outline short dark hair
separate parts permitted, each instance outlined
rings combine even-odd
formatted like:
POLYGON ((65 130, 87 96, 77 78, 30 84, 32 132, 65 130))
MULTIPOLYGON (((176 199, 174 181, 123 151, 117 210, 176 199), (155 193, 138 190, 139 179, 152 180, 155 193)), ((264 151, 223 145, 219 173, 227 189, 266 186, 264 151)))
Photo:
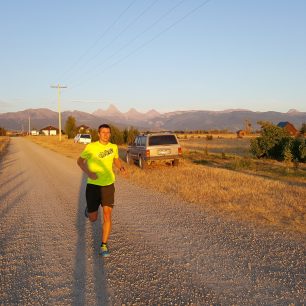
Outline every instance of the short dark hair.
POLYGON ((110 131, 111 133, 111 127, 107 124, 101 124, 98 129, 98 132, 100 132, 100 129, 104 128, 108 128, 110 131))

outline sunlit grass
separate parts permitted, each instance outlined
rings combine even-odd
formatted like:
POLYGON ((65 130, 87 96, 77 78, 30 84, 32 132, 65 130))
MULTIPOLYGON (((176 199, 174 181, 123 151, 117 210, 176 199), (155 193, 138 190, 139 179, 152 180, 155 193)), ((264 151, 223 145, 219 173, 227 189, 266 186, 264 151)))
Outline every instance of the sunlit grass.
POLYGON ((189 139, 185 140, 184 139, 180 140, 181 146, 182 144, 183 149, 188 150, 206 150, 211 153, 223 153, 221 152, 232 154, 246 155, 250 155, 249 149, 250 147, 250 138, 239 138, 232 136, 232 138, 224 138, 220 136, 214 137, 214 135, 212 140, 207 140, 204 136, 204 138, 189 139))
POLYGON ((179 167, 172 167, 162 166, 149 168, 144 171, 134 166, 129 167, 130 179, 137 184, 161 191, 167 194, 173 194, 189 202, 196 203, 207 209, 221 213, 240 220, 250 220, 264 224, 275 225, 288 229, 306 232, 305 213, 306 183, 294 185, 293 182, 286 182, 264 177, 260 175, 243 173, 226 169, 197 165, 189 161, 184 160, 179 167))

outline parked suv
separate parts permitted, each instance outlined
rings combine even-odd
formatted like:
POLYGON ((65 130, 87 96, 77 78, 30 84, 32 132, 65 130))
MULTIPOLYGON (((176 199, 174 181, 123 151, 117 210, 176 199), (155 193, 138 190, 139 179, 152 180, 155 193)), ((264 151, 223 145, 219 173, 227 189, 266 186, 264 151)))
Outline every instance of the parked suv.
POLYGON ((77 143, 81 143, 86 144, 91 143, 91 135, 89 134, 77 134, 74 139, 74 142, 77 143))
POLYGON ((146 134, 142 134, 137 136, 133 144, 128 146, 126 156, 126 160, 129 164, 133 164, 136 160, 140 168, 145 168, 147 165, 157 161, 171 162, 173 166, 178 166, 180 158, 182 154, 182 150, 178 140, 174 133, 150 133, 146 134))

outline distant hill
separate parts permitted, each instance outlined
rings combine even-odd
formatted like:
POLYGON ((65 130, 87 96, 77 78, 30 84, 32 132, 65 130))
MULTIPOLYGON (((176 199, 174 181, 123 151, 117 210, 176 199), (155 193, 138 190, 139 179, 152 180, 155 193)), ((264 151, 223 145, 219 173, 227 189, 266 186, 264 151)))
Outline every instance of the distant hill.
MULTIPOLYGON (((290 121, 298 130, 306 120, 306 112, 301 112, 292 109, 286 113, 276 112, 271 111, 265 112, 255 112, 247 110, 235 110, 235 109, 220 111, 197 111, 193 110, 187 111, 178 111, 161 114, 155 110, 151 110, 145 113, 138 112, 136 109, 132 108, 126 113, 120 112, 114 105, 110 105, 106 110, 99 109, 92 113, 92 114, 75 110, 62 112, 62 127, 64 128, 68 116, 72 116, 76 119, 77 125, 84 124, 92 128, 96 128, 102 123, 106 123, 113 124, 121 128, 132 126, 142 130, 211 130, 215 129, 220 130, 236 131, 244 128, 245 122, 251 123, 253 129, 259 129, 257 121, 269 121, 275 124, 281 121, 290 121)), ((43 108, 41 109, 29 109, 17 112, 0 113, 0 126, 8 130, 27 131, 29 124, 29 117, 31 128, 41 129, 46 126, 51 125, 58 127, 58 113, 48 109, 43 108)))
POLYGON ((299 129, 306 120, 306 113, 304 112, 284 113, 268 111, 270 112, 255 112, 244 110, 233 110, 231 111, 219 111, 221 112, 213 111, 190 111, 166 114, 161 122, 161 128, 165 127, 166 129, 173 130, 183 129, 192 130, 198 129, 211 130, 215 129, 220 130, 236 131, 244 128, 246 120, 251 123, 253 129, 258 129, 260 126, 256 123, 259 121, 268 121, 276 124, 281 121, 289 121, 299 129))

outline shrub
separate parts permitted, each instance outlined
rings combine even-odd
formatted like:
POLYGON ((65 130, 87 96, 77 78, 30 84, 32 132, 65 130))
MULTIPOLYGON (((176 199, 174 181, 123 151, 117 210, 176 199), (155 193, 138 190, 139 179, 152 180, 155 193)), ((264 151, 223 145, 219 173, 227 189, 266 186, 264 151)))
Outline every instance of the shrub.
POLYGON ((251 140, 250 150, 252 154, 259 158, 266 157, 276 159, 283 159, 283 153, 284 149, 288 144, 290 138, 288 135, 287 131, 268 122, 259 122, 262 126, 261 136, 251 140))
POLYGON ((242 158, 238 158, 236 157, 233 162, 230 163, 229 168, 233 170, 238 170, 242 169, 249 170, 254 168, 254 164, 251 158, 246 157, 242 158))
POLYGON ((258 158, 266 157, 282 161, 290 162, 294 160, 304 162, 306 161, 306 141, 303 137, 298 138, 294 138, 289 135, 287 131, 279 127, 275 126, 270 123, 262 122, 262 129, 261 136, 251 140, 250 150, 252 154, 258 158))
POLYGON ((270 149, 269 154, 270 156, 268 157, 278 160, 282 160, 280 161, 286 160, 287 162, 291 162, 293 158, 292 149, 293 138, 289 136, 285 136, 285 137, 280 138, 278 142, 276 143, 274 147, 270 149))
POLYGON ((306 123, 303 123, 301 128, 300 131, 301 135, 305 135, 306 133, 306 123))
POLYGON ((300 138, 295 138, 292 143, 292 148, 293 158, 295 161, 306 162, 306 139, 302 137, 298 137, 300 138))
POLYGON ((4 128, 0 127, 0 136, 6 136, 6 130, 4 128))

